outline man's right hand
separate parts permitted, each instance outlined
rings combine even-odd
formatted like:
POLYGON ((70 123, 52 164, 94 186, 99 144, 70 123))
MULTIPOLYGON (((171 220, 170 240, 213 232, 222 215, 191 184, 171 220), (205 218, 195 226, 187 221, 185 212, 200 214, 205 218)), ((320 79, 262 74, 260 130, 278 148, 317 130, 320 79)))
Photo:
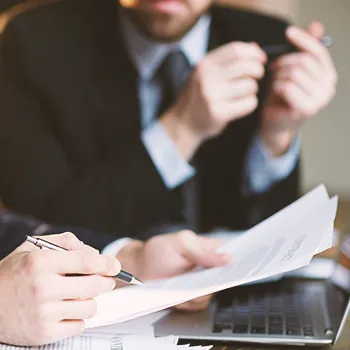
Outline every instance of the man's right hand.
POLYGON ((106 276, 114 276, 120 272, 120 263, 115 258, 102 256, 94 249, 83 244, 71 233, 47 236, 44 239, 70 250, 66 252, 42 250, 28 243, 24 243, 11 254, 0 262, 0 342, 22 346, 42 345, 81 333, 84 329, 84 320, 95 315, 97 307, 94 297, 113 290, 115 286, 115 280, 106 276), (87 276, 75 277, 69 277, 68 274, 82 274, 87 276))
POLYGON ((258 102, 257 96, 258 88, 257 80, 264 76, 264 65, 267 59, 266 55, 257 44, 251 43, 234 42, 225 45, 209 53, 194 70, 185 88, 180 95, 177 103, 168 110, 161 118, 161 123, 177 146, 181 154, 187 159, 191 157, 202 142, 221 133, 229 122, 247 116, 256 109, 258 102))

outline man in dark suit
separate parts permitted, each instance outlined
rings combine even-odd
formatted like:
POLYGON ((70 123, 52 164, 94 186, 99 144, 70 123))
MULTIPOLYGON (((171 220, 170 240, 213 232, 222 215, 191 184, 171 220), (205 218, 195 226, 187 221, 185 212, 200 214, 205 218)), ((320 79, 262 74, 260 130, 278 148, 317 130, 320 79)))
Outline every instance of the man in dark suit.
POLYGON ((161 231, 165 227, 187 225, 203 232, 222 227, 245 229, 297 199, 299 187, 299 126, 307 119, 313 116, 331 100, 335 90, 336 72, 328 53, 318 41, 324 30, 320 24, 314 23, 307 32, 297 28, 288 28, 284 21, 258 14, 214 6, 210 0, 140 0, 130 9, 122 8, 115 0, 65 0, 30 10, 12 19, 4 31, 1 51, 0 84, 1 125, 0 132, 0 191, 7 206, 54 223, 76 225, 104 231, 139 236, 155 227, 161 231), (298 52, 283 56, 266 70, 267 58, 260 45, 285 43, 286 39, 298 48, 298 52))
POLYGON ((14 6, 22 2, 23 1, 17 0, 3 0, 2 2, 1 0, 0 7, 0 13, 7 10, 13 6, 14 6))

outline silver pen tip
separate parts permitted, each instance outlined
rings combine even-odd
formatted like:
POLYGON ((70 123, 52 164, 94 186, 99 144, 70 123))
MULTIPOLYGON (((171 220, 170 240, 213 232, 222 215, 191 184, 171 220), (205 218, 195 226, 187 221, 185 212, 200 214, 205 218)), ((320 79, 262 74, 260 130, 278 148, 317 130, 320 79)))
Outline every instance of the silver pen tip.
POLYGON ((36 245, 37 243, 37 239, 33 237, 27 235, 26 237, 26 241, 27 241, 31 243, 36 245))
POLYGON ((131 284, 138 285, 143 285, 144 283, 138 279, 134 277, 133 276, 131 283, 131 284))

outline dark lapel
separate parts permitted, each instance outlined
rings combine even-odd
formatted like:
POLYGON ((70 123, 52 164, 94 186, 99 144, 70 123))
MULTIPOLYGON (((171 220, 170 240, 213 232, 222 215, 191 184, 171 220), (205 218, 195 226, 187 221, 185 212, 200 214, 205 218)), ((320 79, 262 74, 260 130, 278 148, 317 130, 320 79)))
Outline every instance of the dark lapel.
POLYGON ((211 10, 212 19, 211 24, 210 36, 208 48, 208 51, 212 50, 229 42, 237 40, 241 40, 242 34, 243 34, 241 29, 236 21, 237 13, 233 10, 226 8, 217 6, 213 6, 211 10))
POLYGON ((137 81, 138 79, 137 73, 131 61, 128 56, 120 30, 118 19, 119 7, 116 0, 98 0, 95 5, 98 8, 99 24, 96 32, 95 45, 98 52, 98 62, 94 65, 97 67, 96 76, 98 83, 98 91, 106 115, 116 116, 116 122, 125 132, 129 136, 139 136, 140 130, 140 111, 138 99, 137 81))
POLYGON ((209 47, 211 50, 219 46, 232 41, 255 42, 262 45, 271 44, 281 44, 286 43, 286 39, 284 33, 287 24, 285 20, 279 18, 261 14, 261 13, 242 10, 243 9, 228 8, 217 6, 213 6, 211 11, 212 15, 211 37, 209 47))

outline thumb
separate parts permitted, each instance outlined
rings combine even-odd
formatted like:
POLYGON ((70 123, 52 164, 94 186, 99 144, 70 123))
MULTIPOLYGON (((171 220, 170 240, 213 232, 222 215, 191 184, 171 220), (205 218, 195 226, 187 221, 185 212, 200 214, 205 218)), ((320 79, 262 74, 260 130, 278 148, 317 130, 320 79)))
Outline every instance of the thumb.
POLYGON ((92 250, 97 252, 96 249, 86 245, 76 237, 73 233, 69 232, 65 232, 65 233, 49 235, 48 235, 37 237, 57 245, 68 250, 92 250))
POLYGON ((180 252, 191 264, 206 267, 212 267, 221 266, 227 264, 231 260, 232 256, 229 254, 220 254, 215 252, 219 246, 218 241, 214 239, 201 237, 190 231, 182 231, 179 236, 180 244, 180 252))
POLYGON ((310 23, 308 27, 308 33, 314 37, 318 39, 321 39, 323 36, 325 32, 325 29, 323 24, 317 21, 314 21, 310 23))

